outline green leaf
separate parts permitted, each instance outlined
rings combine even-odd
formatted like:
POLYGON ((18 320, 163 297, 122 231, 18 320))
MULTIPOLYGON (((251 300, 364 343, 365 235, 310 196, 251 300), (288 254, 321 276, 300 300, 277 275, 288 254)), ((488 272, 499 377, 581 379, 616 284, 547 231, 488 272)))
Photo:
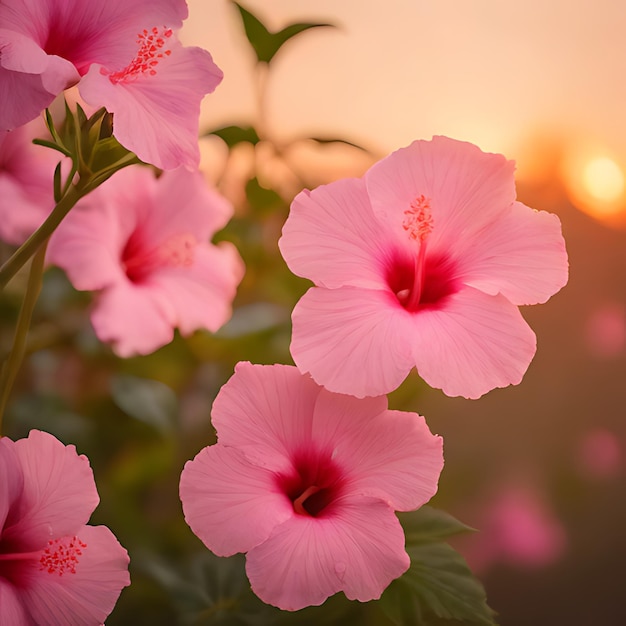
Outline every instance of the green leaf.
POLYGON ((254 128, 250 126, 246 127, 232 125, 207 132, 204 136, 215 135, 221 138, 228 146, 230 148, 240 143, 247 142, 255 146, 260 140, 259 136, 254 128))
POLYGON ((407 545, 413 545, 443 541, 450 537, 464 533, 475 532, 475 529, 471 528, 444 511, 426 505, 417 510, 406 513, 397 513, 405 532, 407 545))
POLYGON ((59 162, 55 168, 53 179, 53 187, 54 199, 57 204, 62 196, 61 168, 61 162, 59 162))
POLYGON ((258 62, 269 64, 272 59, 285 42, 297 35, 309 29, 321 27, 332 27, 332 24, 324 23, 296 23, 289 25, 277 33, 271 33, 258 18, 235 2, 233 3, 239 11, 242 19, 246 36, 256 54, 258 62))
POLYGON ((379 601, 379 605, 395 625, 402 626, 435 625, 444 620, 457 620, 466 624, 490 626, 495 624, 494 613, 487 604, 485 591, 481 583, 470 571, 462 556, 445 543, 438 542, 411 546, 407 550, 411 559, 411 567, 402 577, 392 582, 379 601))
POLYGON ((66 149, 62 146, 51 141, 43 139, 35 138, 33 140, 33 144, 39 145, 53 149, 58 151, 64 155, 71 157, 72 153, 66 149))
POLYGON ((176 420, 178 409, 177 397, 172 389, 166 385, 158 381, 127 375, 120 375, 113 378, 111 384, 111 395, 115 404, 130 416, 154 427, 165 434, 171 432, 176 420))
POLYGON ((249 203, 252 208, 261 213, 272 212, 285 204, 282 198, 273 190, 261 186, 257 178, 255 177, 247 181, 245 188, 246 196, 249 203))
POLYGON ((356 148, 365 152, 369 152, 367 149, 357 144, 344 139, 334 138, 311 137, 307 138, 318 143, 323 144, 339 143, 350 146, 356 148))

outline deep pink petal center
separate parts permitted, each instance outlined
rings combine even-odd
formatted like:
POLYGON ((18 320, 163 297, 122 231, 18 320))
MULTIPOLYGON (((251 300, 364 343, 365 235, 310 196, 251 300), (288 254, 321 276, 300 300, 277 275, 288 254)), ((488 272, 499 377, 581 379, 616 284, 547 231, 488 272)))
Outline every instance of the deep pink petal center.
POLYGON ((156 247, 149 247, 143 240, 136 230, 131 236, 122 252, 122 265, 129 280, 136 284, 141 283, 156 270, 166 267, 190 267, 194 261, 197 241, 194 235, 190 233, 183 233, 170 237, 156 247))
POLYGON ((425 241, 419 244, 420 248, 415 250, 415 257, 398 252, 393 256, 387 266, 386 279, 388 287, 396 297, 401 306, 412 313, 426 308, 437 309, 443 306, 446 298, 459 290, 461 285, 456 275, 454 262, 448 256, 426 253, 425 241))
POLYGON ((304 451, 300 451, 292 456, 292 471, 287 474, 281 474, 277 476, 277 487, 292 501, 296 514, 314 517, 326 516, 332 513, 334 504, 342 494, 345 481, 343 473, 330 454, 312 449, 304 451))

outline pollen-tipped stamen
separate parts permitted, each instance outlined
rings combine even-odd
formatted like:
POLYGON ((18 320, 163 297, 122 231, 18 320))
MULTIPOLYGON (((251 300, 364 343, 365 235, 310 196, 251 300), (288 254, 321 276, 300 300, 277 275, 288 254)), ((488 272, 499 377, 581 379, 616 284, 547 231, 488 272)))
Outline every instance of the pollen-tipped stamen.
POLYGON ((433 230, 433 219, 429 199, 422 194, 410 203, 410 208, 404 211, 404 218, 402 225, 410 240, 417 242, 418 251, 414 258, 414 277, 412 287, 409 291, 408 298, 403 304, 409 311, 417 308, 421 298, 425 277, 425 261, 427 240, 433 230))
POLYGON ((314 494, 320 491, 322 488, 315 486, 310 486, 296 499, 293 502, 293 506, 296 513, 303 515, 310 516, 311 514, 305 507, 304 505, 307 499, 314 494))
POLYGON ((156 67, 161 59, 171 54, 171 50, 164 47, 168 39, 172 36, 173 32, 171 29, 164 27, 161 30, 154 26, 151 30, 144 29, 142 33, 139 33, 137 41, 139 48, 135 58, 123 70, 109 74, 109 78, 113 84, 136 78, 142 74, 156 75, 156 67))

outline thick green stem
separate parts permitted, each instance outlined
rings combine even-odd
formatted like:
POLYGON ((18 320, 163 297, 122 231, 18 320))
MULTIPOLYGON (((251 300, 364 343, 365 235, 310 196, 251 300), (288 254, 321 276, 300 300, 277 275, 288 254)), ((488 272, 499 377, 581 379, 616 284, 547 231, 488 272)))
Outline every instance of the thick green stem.
POLYGON ((20 311, 15 333, 12 349, 2 369, 0 377, 0 434, 2 425, 2 420, 11 390, 24 356, 26 341, 34 308, 41 290, 45 256, 47 242, 39 247, 32 260, 24 299, 20 311))
POLYGON ((11 279, 25 264, 36 252, 40 247, 50 236, 71 209, 85 193, 84 189, 79 189, 73 185, 68 190, 66 194, 58 203, 44 223, 36 230, 0 268, 0 290, 4 288, 11 279))

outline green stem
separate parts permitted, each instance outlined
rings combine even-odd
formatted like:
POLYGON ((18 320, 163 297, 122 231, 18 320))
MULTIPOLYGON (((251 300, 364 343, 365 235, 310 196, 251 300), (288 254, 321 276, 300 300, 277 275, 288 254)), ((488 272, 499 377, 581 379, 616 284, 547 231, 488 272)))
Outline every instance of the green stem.
POLYGON ((32 259, 25 295, 20 311, 16 328, 12 349, 3 367, 0 377, 0 431, 1 433, 2 420, 11 390, 24 356, 27 336, 34 308, 41 289, 47 243, 46 241, 39 247, 32 259))
POLYGON ((50 236, 71 209, 85 193, 84 189, 79 189, 75 186, 71 186, 64 197, 59 201, 51 213, 45 221, 17 250, 0 268, 0 290, 4 288, 11 279, 37 251, 40 247, 50 236))

